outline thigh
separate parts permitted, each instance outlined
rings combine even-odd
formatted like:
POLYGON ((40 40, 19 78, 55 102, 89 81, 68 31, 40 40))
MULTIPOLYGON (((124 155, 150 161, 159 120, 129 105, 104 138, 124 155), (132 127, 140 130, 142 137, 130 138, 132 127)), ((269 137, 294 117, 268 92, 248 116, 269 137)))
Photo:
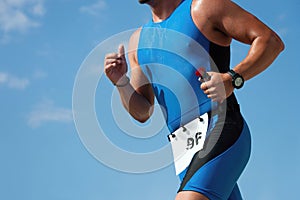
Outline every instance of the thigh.
POLYGON ((197 192, 191 191, 182 191, 178 193, 175 199, 176 200, 210 200, 202 194, 197 192))

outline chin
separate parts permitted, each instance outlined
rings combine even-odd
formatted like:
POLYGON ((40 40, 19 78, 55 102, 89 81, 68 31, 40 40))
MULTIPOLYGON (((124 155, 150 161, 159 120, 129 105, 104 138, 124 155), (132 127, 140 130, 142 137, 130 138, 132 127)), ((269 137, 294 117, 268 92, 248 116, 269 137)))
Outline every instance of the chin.
POLYGON ((150 0, 139 0, 139 3, 142 4, 148 3, 150 0))

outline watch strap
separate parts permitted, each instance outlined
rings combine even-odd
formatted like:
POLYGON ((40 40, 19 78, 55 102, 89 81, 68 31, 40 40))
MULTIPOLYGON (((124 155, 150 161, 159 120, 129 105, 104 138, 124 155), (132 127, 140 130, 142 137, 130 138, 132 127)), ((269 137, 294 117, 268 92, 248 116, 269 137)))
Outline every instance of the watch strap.
POLYGON ((231 75, 232 79, 238 74, 233 70, 231 68, 227 73, 231 75))

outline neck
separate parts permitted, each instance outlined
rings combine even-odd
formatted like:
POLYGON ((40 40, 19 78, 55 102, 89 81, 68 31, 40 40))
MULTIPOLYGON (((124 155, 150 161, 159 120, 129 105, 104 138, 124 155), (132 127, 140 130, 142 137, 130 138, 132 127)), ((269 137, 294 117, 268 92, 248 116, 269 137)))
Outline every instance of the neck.
POLYGON ((152 0, 149 4, 151 8, 152 12, 153 21, 156 22, 160 22, 168 18, 178 6, 181 2, 183 0, 152 0))

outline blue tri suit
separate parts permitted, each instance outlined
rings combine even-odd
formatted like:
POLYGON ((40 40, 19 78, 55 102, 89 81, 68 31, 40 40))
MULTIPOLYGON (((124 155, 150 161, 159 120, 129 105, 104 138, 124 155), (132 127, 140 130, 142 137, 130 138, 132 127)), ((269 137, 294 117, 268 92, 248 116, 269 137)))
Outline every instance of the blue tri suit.
POLYGON ((226 106, 212 102, 203 92, 200 88, 200 83, 195 73, 198 67, 205 67, 207 71, 216 71, 222 73, 229 71, 230 59, 230 46, 222 46, 215 44, 207 39, 199 30, 194 23, 191 14, 191 6, 192 0, 184 0, 167 19, 158 23, 151 21, 143 26, 140 33, 137 55, 139 65, 151 84, 157 100, 161 106, 170 132, 174 131, 184 124, 205 113, 209 113, 210 118, 210 122, 208 135, 205 141, 204 148, 195 154, 190 164, 179 176, 181 183, 179 191, 193 191, 201 193, 212 200, 240 200, 242 197, 237 184, 237 181, 244 169, 250 157, 251 145, 250 131, 241 114, 238 103, 234 94, 227 98, 226 106))

